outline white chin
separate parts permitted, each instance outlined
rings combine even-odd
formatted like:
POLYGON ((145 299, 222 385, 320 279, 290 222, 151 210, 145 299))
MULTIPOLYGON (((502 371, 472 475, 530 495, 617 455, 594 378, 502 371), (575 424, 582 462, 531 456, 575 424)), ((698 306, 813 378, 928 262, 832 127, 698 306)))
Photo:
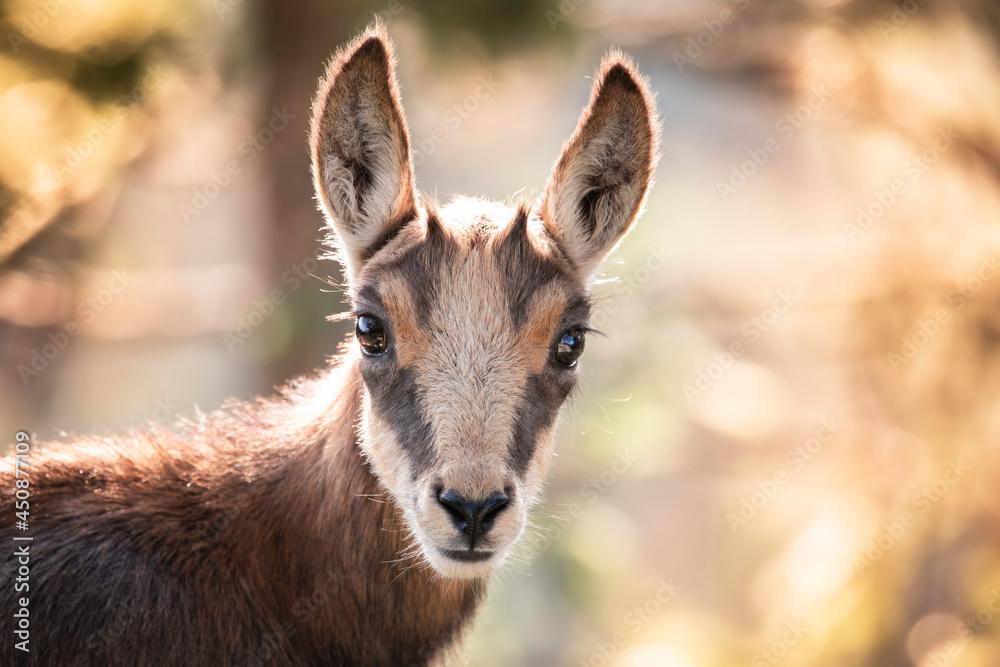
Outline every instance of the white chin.
POLYGON ((446 577, 458 579, 473 579, 487 576, 503 562, 505 550, 497 551, 449 551, 432 544, 426 544, 422 546, 427 559, 435 570, 446 577))

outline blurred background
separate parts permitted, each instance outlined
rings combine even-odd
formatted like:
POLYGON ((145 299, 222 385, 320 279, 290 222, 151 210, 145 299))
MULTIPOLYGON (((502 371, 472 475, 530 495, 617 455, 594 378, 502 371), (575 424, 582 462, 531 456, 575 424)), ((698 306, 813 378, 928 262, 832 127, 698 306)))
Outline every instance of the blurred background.
POLYGON ((339 277, 338 266, 316 260, 322 222, 312 197, 306 148, 307 111, 326 57, 378 14, 395 41, 419 187, 442 200, 459 193, 497 198, 539 190, 588 97, 592 73, 609 44, 622 45, 651 79, 663 120, 663 154, 646 214, 603 273, 595 322, 609 335, 588 344, 585 385, 564 411, 554 476, 519 557, 497 581, 467 645, 450 664, 669 667, 748 665, 1000 666, 1000 7, 976 0, 798 0, 355 2, 307 0, 1 0, 0 10, 0 431, 6 452, 19 428, 50 438, 63 430, 108 433, 152 420, 167 423, 235 396, 247 398, 324 364, 351 326, 324 320, 344 307, 342 296, 315 276, 339 277))

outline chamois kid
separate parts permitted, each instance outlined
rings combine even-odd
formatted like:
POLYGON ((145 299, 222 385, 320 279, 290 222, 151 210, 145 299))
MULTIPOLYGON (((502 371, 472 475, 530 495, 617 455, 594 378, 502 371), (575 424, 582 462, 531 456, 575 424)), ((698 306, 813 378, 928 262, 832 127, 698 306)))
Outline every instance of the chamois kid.
MULTIPOLYGON (((52 667, 320 665, 399 666, 431 664, 459 640, 482 599, 489 577, 511 552, 547 473, 558 411, 575 385, 588 327, 589 284, 601 262, 631 228, 643 205, 656 159, 659 127, 649 88, 627 57, 611 50, 596 73, 591 99, 538 200, 507 205, 461 198, 441 207, 415 191, 408 132, 400 100, 391 45, 381 27, 369 28, 332 58, 314 101, 310 142, 314 184, 346 282, 356 330, 337 359, 317 376, 293 380, 273 398, 232 403, 169 429, 152 427, 117 438, 81 438, 34 448, 31 458, 30 590, 14 593, 17 558, 5 547, 2 610, 14 610, 20 596, 30 598, 31 653, 19 651, 11 628, 0 633, 0 664, 52 667)), ((0 521, 4 536, 14 533, 14 494, 3 494, 0 521)), ((0 478, 14 480, 10 456, 0 466, 0 478)))

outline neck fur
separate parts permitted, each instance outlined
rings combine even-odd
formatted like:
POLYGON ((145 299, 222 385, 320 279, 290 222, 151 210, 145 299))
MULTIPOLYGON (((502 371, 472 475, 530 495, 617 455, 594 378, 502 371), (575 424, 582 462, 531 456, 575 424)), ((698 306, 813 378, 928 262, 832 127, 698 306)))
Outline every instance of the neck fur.
POLYGON ((261 571, 272 580, 260 583, 271 590, 277 609, 285 610, 287 621, 281 621, 282 631, 296 648, 316 648, 315 658, 355 664, 423 664, 439 650, 456 642, 484 594, 486 582, 443 580, 422 558, 408 533, 394 499, 387 494, 359 451, 357 429, 363 386, 356 358, 346 355, 334 369, 314 380, 291 384, 285 424, 268 443, 277 456, 259 474, 264 487, 257 512, 248 512, 245 525, 228 532, 251 548, 261 571))

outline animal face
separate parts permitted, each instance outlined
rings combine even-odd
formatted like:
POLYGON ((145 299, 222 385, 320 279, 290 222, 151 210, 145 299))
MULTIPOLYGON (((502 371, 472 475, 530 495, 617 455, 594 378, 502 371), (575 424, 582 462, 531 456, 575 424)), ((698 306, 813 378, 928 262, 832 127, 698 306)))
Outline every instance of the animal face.
POLYGON ((655 161, 657 131, 651 98, 629 62, 618 53, 607 56, 577 131, 564 148, 542 199, 508 206, 461 198, 442 208, 422 200, 414 189, 407 131, 395 79, 391 47, 382 31, 372 28, 333 58, 314 105, 311 143, 316 187, 348 280, 356 329, 354 350, 364 383, 359 443, 377 477, 398 506, 420 554, 442 575, 459 578, 482 577, 502 562, 523 529, 529 508, 536 501, 552 454, 554 429, 560 407, 574 387, 587 332, 590 306, 588 284, 598 265, 630 228, 642 206, 655 161))

